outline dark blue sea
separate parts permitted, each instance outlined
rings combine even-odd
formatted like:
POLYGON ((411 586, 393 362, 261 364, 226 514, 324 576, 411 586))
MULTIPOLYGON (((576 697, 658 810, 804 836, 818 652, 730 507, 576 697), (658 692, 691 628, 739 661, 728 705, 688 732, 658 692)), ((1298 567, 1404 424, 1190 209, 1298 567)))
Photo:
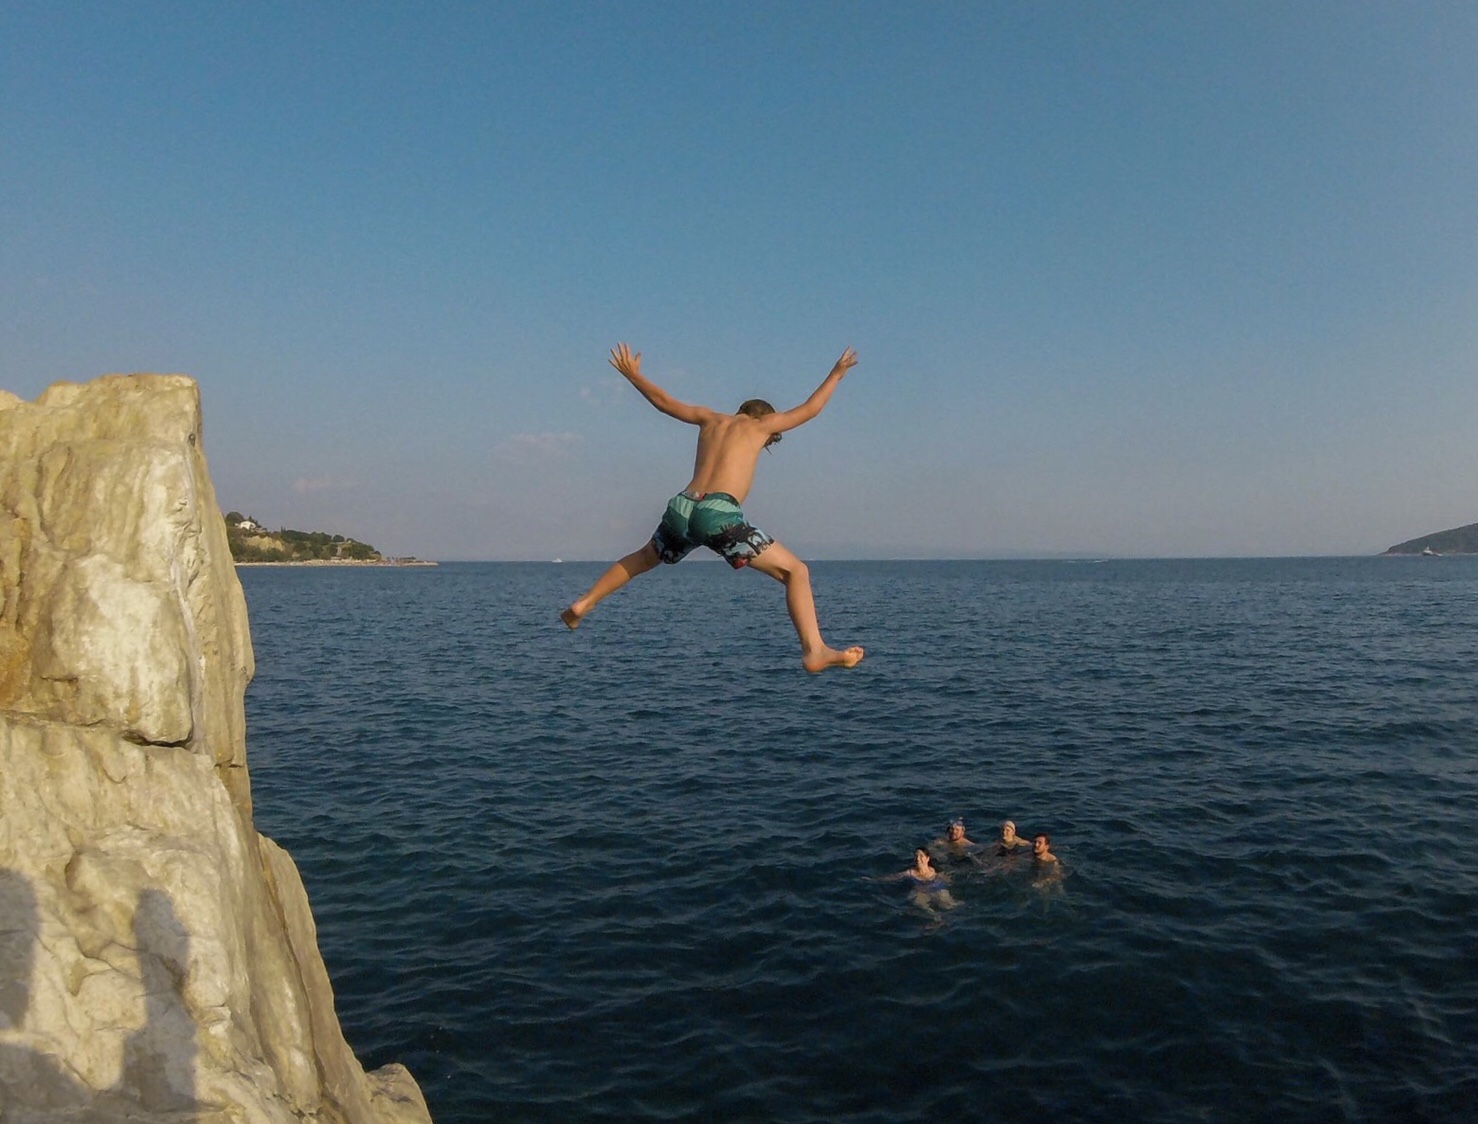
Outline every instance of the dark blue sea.
POLYGON ((419 1080, 438 1124, 496 1121, 1476 1121, 1478 1105, 1478 557, 1191 561, 814 563, 822 627, 831 643, 867 646, 858 669, 806 676, 776 583, 695 561, 638 579, 568 634, 555 616, 602 568, 595 564, 453 564, 431 569, 242 569, 258 666, 246 706, 257 825, 296 856, 312 899, 346 1037, 368 1067, 401 1060, 419 1080), (1051 836, 1063 876, 1045 879, 1029 859, 946 865, 956 909, 920 908, 893 874, 959 814, 976 842, 993 841, 1003 818, 1051 836))

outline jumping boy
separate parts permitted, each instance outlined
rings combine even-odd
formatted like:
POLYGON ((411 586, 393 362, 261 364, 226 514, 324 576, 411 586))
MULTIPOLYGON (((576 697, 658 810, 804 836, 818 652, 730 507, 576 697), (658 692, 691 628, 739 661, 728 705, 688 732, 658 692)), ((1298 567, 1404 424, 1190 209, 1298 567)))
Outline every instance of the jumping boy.
POLYGON ((756 399, 745 401, 734 415, 679 401, 640 373, 640 355, 622 343, 612 350, 610 362, 658 411, 699 428, 693 476, 686 488, 671 500, 650 542, 614 563, 587 592, 560 614, 563 621, 572 630, 600 600, 661 563, 675 564, 698 545, 710 547, 736 569, 748 566, 781 582, 785 588, 787 609, 801 643, 803 666, 812 673, 834 666, 853 667, 865 656, 860 645, 838 650, 824 644, 817 621, 807 565, 786 547, 746 521, 741 506, 750 489, 760 451, 780 440, 780 435, 807 422, 819 414, 857 357, 847 348, 821 384, 799 407, 778 412, 769 403, 756 399))

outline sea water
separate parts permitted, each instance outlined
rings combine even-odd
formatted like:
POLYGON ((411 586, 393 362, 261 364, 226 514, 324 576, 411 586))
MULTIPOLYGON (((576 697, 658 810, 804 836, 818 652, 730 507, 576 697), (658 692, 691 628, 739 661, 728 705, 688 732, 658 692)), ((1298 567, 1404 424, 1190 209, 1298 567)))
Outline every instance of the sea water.
POLYGON ((428 569, 243 569, 258 668, 246 701, 257 826, 290 849, 303 870, 348 1041, 368 1066, 401 1060, 416 1074, 438 1124, 508 1120, 1003 1121, 1474 1121, 1478 1112, 1478 558, 1201 561, 815 563, 812 573, 827 639, 868 648, 858 669, 806 676, 775 582, 694 561, 638 579, 568 633, 555 614, 599 574, 598 564, 461 564, 428 569), (952 911, 921 911, 895 874, 957 814, 978 843, 994 840, 1001 820, 1050 834, 1064 877, 1044 880, 1029 858, 952 867, 952 911))

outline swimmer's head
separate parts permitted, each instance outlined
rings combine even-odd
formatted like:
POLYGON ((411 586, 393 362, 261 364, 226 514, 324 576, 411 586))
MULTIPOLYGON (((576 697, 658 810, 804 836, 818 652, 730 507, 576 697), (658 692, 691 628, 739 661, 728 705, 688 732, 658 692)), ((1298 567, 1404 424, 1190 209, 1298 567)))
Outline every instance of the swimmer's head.
POLYGON ((916 849, 915 854, 915 863, 919 866, 926 866, 931 864, 930 856, 927 850, 921 847, 916 849))
MULTIPOLYGON (((758 420, 777 412, 771 404, 762 399, 753 399, 744 401, 736 412, 758 420)), ((765 448, 777 443, 781 440, 781 434, 775 432, 767 439, 765 448)))
POLYGON ((963 838, 965 834, 965 828, 963 818, 954 818, 947 826, 947 837, 952 841, 963 838))
POLYGON ((1014 837, 1016 832, 1016 826, 1012 820, 1005 820, 1002 825, 1001 831, 1003 839, 1010 839, 1014 837))
POLYGON ((1033 837, 1033 850, 1047 850, 1050 844, 1050 840, 1047 834, 1043 833, 1039 833, 1033 837))

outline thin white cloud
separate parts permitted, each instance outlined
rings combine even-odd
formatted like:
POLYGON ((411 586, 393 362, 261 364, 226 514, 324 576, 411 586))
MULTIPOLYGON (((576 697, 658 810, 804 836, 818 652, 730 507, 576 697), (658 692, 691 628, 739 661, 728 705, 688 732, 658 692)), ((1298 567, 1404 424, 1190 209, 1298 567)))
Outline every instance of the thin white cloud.
POLYGON ((547 433, 518 433, 512 435, 496 446, 494 451, 496 458, 507 463, 523 465, 541 464, 566 458, 572 449, 582 440, 578 434, 567 432, 547 433))
POLYGON ((293 491, 299 494, 308 494, 327 491, 338 491, 352 489, 356 485, 352 482, 339 480, 328 477, 318 477, 316 478, 299 478, 292 485, 293 491))
POLYGON ((581 388, 578 393, 580 399, 587 405, 600 408, 606 408, 623 397, 629 390, 626 380, 618 375, 611 375, 595 380, 593 384, 581 388))

